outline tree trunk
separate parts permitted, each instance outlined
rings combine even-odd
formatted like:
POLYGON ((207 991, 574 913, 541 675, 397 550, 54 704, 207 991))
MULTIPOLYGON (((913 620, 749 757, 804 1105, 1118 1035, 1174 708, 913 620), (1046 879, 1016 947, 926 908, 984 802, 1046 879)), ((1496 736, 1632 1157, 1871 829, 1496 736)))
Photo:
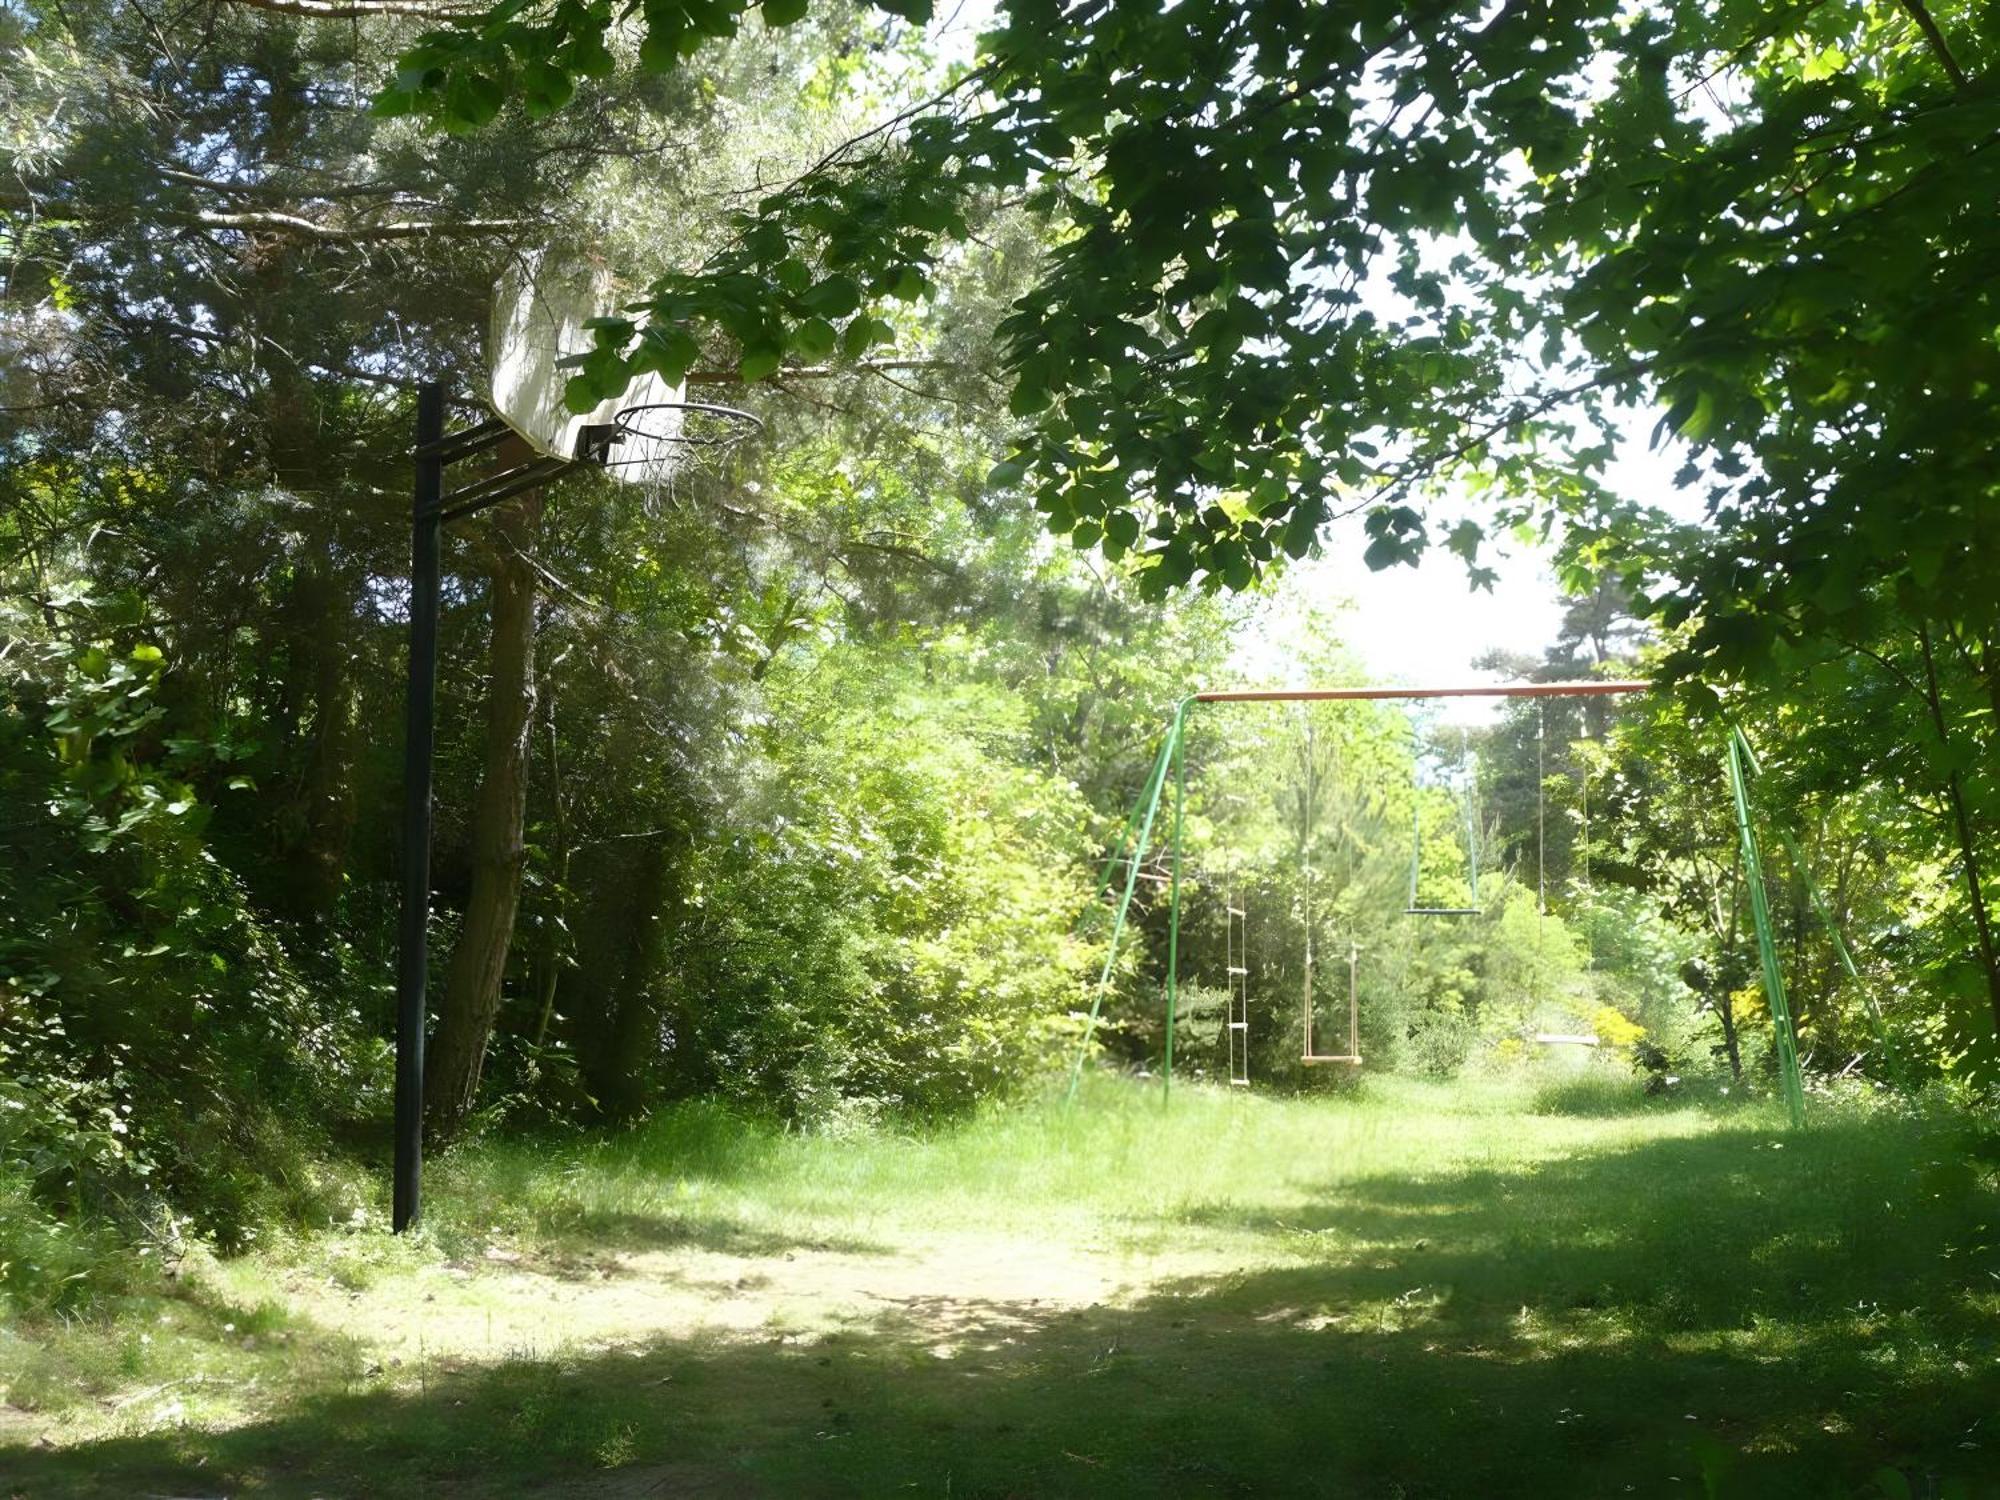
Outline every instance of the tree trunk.
POLYGON ((333 587, 324 629, 338 619, 338 629, 321 655, 315 670, 313 734, 308 750, 303 793, 304 830, 296 858, 302 915, 311 922, 331 919, 341 896, 357 813, 354 768, 357 750, 356 693, 350 599, 344 590, 333 587))
POLYGON ((574 1020, 575 1049, 581 1075, 602 1118, 619 1123, 641 1114, 653 1085, 652 1069, 659 1053, 659 977, 663 909, 672 871, 672 854, 663 836, 622 848, 602 847, 586 889, 585 910, 579 914, 580 956, 564 992, 573 997, 564 1009, 574 1020))
POLYGON ((534 669, 536 574, 526 559, 539 527, 543 498, 537 491, 495 512, 485 763, 470 822, 472 878, 459 940, 453 952, 426 1061, 427 1127, 435 1139, 446 1140, 459 1130, 475 1103, 485 1052, 499 1010, 525 861, 524 829, 535 690, 534 669))
POLYGON ((1739 977, 1737 950, 1740 907, 1740 886, 1742 851, 1739 845, 1733 858, 1729 887, 1729 909, 1718 976, 1721 993, 1717 1009, 1723 1032, 1726 1053, 1734 1081, 1740 1083, 1743 1075, 1740 1045, 1733 1012, 1733 993, 1739 977))
POLYGON ((314 928, 331 918, 340 895, 354 825, 355 687, 352 601, 323 544, 303 563, 279 613, 279 628, 269 656, 285 664, 272 717, 283 729, 283 782, 288 791, 271 818, 270 835, 276 866, 266 899, 281 915, 314 928))
MULTIPOLYGON (((1978 860, 1978 841, 1975 835, 1960 775, 1955 768, 1947 772, 1946 791, 1961 854, 1974 923, 1978 955, 1985 974, 1996 1031, 2000 1031, 2000 950, 1985 900, 1978 860)), ((1948 733, 1928 627, 1920 624, 1918 633, 1925 667, 1926 700, 1939 741, 1940 755, 1949 753, 1948 733)))

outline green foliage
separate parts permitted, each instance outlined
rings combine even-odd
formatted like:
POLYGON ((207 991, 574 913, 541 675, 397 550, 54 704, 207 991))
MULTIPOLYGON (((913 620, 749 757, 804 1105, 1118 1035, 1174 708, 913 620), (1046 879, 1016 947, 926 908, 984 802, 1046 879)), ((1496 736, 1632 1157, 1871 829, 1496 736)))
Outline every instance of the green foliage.
POLYGON ((1091 951, 1071 934, 1086 899, 1085 809, 1072 790, 997 753, 1020 738, 1019 710, 981 689, 926 686, 892 657, 846 652, 821 654, 804 670, 779 671, 767 679, 773 725, 770 775, 739 811, 741 832, 698 855, 674 939, 690 1034, 677 1044, 698 1050, 700 1072, 722 1094, 812 1120, 855 1106, 939 1114, 965 1109, 987 1094, 1020 1087, 1071 1031, 1067 1019, 1091 951))
MULTIPOLYGON (((1910 240, 1955 245, 1979 263, 1969 206, 1991 196, 1990 167, 1938 171, 1991 127, 1990 106, 1943 39, 1954 32, 1976 71, 1991 43, 1968 7, 1948 6, 1928 48, 1898 23, 1852 3, 1769 15, 1733 0, 1687 0, 1633 25, 1610 0, 1573 7, 1556 42, 1523 20, 1495 26, 1479 5, 1446 6, 1417 22, 1381 6, 1332 31, 1281 5, 1182 4, 1169 12, 1071 17, 1023 0, 985 38, 975 103, 920 113, 873 153, 842 149, 738 217, 735 240, 700 269, 656 282, 644 310, 664 333, 728 339, 760 376, 808 318, 843 319, 847 358, 889 333, 878 304, 923 295, 980 193, 1027 190, 1055 232, 1043 277, 999 329, 1013 381, 1011 410, 1031 426, 1005 470, 1030 472, 1050 527, 1118 554, 1140 545, 1154 584, 1243 587, 1282 553, 1302 554, 1341 494, 1364 496, 1375 567, 1410 559, 1429 539, 1412 487, 1454 469, 1515 494, 1496 522, 1545 506, 1590 523, 1619 515, 1593 481, 1552 460, 1560 450, 1601 463, 1602 433, 1576 428, 1608 392, 1665 406, 1658 431, 1716 451, 1726 480, 1762 465, 1728 518, 1813 558, 1810 569, 1757 575, 1799 601, 1825 589, 1837 614, 1865 595, 1854 549, 1826 545, 1861 516, 1892 516, 1865 475, 1889 455, 1930 447, 1857 422, 1845 464, 1815 435, 1870 388, 1855 366, 1965 370, 1979 320, 1946 351, 1930 335, 1938 311, 1962 302, 1899 251, 1910 240), (1805 535, 1785 521, 1837 474, 1841 503, 1815 509, 1805 535), (1514 349, 1540 341, 1540 379, 1523 395, 1514 349), (1803 244, 1814 274, 1793 274, 1803 244)), ((612 24, 609 11, 514 3, 418 44, 378 106, 472 127, 497 110, 513 65, 592 73, 612 24)), ((1697 648, 1735 672, 1773 635, 1717 570, 1684 582, 1680 614, 1717 604, 1697 648)), ((641 65, 663 69, 738 24, 736 4, 646 12, 641 65)), ((1959 549, 1941 540, 1884 567, 1928 586, 1959 549)), ((600 396, 649 363, 639 344, 591 377, 600 396)), ((1472 557, 1485 526, 1473 521, 1453 545, 1472 557)))
POLYGON ((240 1245, 285 1197, 270 1179, 294 1153, 277 1121, 295 1107, 320 1115, 335 1092, 365 1086, 346 1016, 309 991, 201 835, 208 812, 185 777, 242 753, 238 742, 181 734, 161 702, 165 657, 156 645, 88 642, 17 650, 8 661, 0 714, 0 813, 12 831, 10 858, 0 869, 0 1160, 9 1183, 32 1183, 42 1205, 71 1221, 48 1234, 86 1235, 86 1215, 150 1222, 167 1202, 225 1245, 240 1245))
MULTIPOLYGON (((1556 28, 1466 2, 1411 16, 1378 4, 1329 29, 1290 5, 1202 3, 1078 16, 1019 0, 982 41, 981 64, 933 102, 851 142, 734 217, 728 242, 654 282, 625 334, 594 356, 578 399, 609 396, 641 369, 684 370, 699 347, 729 349, 746 379, 776 374, 788 346, 858 357, 897 334, 887 304, 929 294, 992 194, 1022 195, 1047 226, 1048 251, 1032 284, 995 327, 1019 427, 992 482, 1026 486, 1050 529, 1111 558, 1140 557, 1144 588, 1243 589, 1285 557, 1305 554, 1336 511, 1364 514, 1370 566, 1412 561, 1433 539, 1427 497, 1456 480, 1487 505, 1445 537, 1478 582, 1482 539, 1530 520, 1561 528, 1575 588, 1614 579, 1675 636, 1666 669, 1695 713, 1714 714, 1729 683, 1817 700, 1851 723, 1843 677, 1891 709, 1891 741, 1839 768, 1852 787, 1877 778, 1920 787, 1968 890, 1951 944, 1984 970, 1987 1014, 1955 1018, 1950 1043, 1967 1057, 2000 1047, 2000 925, 1982 908, 2000 796, 1990 703, 2000 665, 1993 433, 1992 201, 2000 194, 1991 18, 1963 0, 1930 8, 1680 0, 1635 19, 1614 0, 1571 5, 1556 28), (1706 492, 1706 526, 1678 526, 1606 491, 1619 404, 1660 409, 1652 441, 1684 450, 1683 487, 1706 492)), ((611 28, 609 12, 516 5, 426 40, 388 97, 470 124, 449 59, 550 53, 611 28)), ((690 24, 677 9, 646 14, 641 61, 659 67, 736 23, 733 4, 690 24)))

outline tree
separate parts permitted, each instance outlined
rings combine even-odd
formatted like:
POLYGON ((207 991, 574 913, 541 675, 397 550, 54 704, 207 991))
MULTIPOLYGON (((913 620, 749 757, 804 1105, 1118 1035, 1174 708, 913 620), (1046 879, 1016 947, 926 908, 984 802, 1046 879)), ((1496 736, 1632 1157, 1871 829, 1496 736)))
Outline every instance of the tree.
MULTIPOLYGON (((1161 10, 1020 0, 935 102, 859 137, 746 209, 708 261, 662 277, 632 316, 609 319, 574 384, 587 403, 648 368, 673 376, 726 350, 750 379, 835 350, 853 358, 897 334, 883 305, 922 298, 982 194, 1027 192, 1055 240, 1038 280, 997 329, 1024 431, 995 482, 1027 481, 1050 527, 1114 556, 1137 552, 1150 586, 1245 587, 1281 554, 1308 552, 1329 515, 1364 513, 1377 567, 1412 557, 1430 541, 1422 493, 1452 480, 1490 493, 1492 513, 1445 538, 1474 568, 1483 531, 1535 517, 1562 523, 1578 565, 1619 573, 1660 620, 1691 625, 1668 669, 1696 698, 1768 671, 1780 640, 1832 652, 1889 635, 1927 643, 1901 716, 1909 733, 1984 740, 1967 764, 1995 762, 1985 729, 1945 731, 1952 673, 2000 694, 1991 317, 2000 104, 1985 82, 1999 38, 1987 7, 1847 0, 1772 10, 1743 0, 1681 0, 1636 17, 1613 0, 1526 6, 1361 7, 1336 28, 1296 3, 1182 5, 1161 10), (1709 526, 1676 531, 1607 494, 1597 480, 1617 403, 1664 406, 1655 437, 1688 445, 1684 482, 1709 488, 1709 526)), ((503 18, 431 34, 409 53, 377 108, 478 129, 518 93, 533 111, 555 107, 576 77, 610 70, 608 15, 574 6, 508 7, 503 18)), ((2000 1024, 2000 952, 1979 866, 1997 797, 1988 777, 1954 765, 1938 774, 1996 1024, 2000 1024)), ((735 2, 648 19, 641 64, 665 71, 748 10, 735 2)), ((791 3, 764 8, 774 26, 804 13, 791 3)))

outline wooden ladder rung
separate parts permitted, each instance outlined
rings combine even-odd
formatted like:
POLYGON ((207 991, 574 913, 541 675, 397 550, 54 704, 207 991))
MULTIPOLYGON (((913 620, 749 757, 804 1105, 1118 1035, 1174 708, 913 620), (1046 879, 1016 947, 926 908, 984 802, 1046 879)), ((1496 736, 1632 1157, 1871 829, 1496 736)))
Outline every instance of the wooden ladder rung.
POLYGON ((1228 966, 1227 973, 1231 975, 1242 975, 1247 976, 1249 970, 1245 967, 1228 966))
POLYGON ((1233 907, 1226 908, 1228 915, 1236 917, 1247 917, 1247 912, 1245 909, 1233 907))
POLYGON ((1232 1021, 1227 1023, 1230 1029, 1235 1030, 1247 1030, 1248 1021, 1232 1021))

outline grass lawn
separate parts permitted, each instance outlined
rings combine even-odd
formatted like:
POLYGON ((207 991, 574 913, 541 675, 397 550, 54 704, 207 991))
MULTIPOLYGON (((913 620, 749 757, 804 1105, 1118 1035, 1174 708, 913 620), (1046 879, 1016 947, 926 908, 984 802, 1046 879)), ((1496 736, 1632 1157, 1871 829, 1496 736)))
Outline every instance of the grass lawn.
POLYGON ((1801 1135, 1762 1109, 1649 1104, 1627 1085, 1372 1080, 1354 1097, 1280 1100, 1189 1086, 1163 1114, 1157 1091, 1102 1079, 1074 1112, 1023 1106, 930 1136, 791 1137, 702 1109, 672 1114, 619 1142, 477 1147, 438 1165, 424 1235, 396 1244, 369 1225, 196 1266, 105 1322, 0 1332, 0 1495, 353 1496, 933 1495, 1774 1496, 2000 1494, 2000 1148, 1992 1126, 1957 1114, 1824 1105, 1801 1135))

